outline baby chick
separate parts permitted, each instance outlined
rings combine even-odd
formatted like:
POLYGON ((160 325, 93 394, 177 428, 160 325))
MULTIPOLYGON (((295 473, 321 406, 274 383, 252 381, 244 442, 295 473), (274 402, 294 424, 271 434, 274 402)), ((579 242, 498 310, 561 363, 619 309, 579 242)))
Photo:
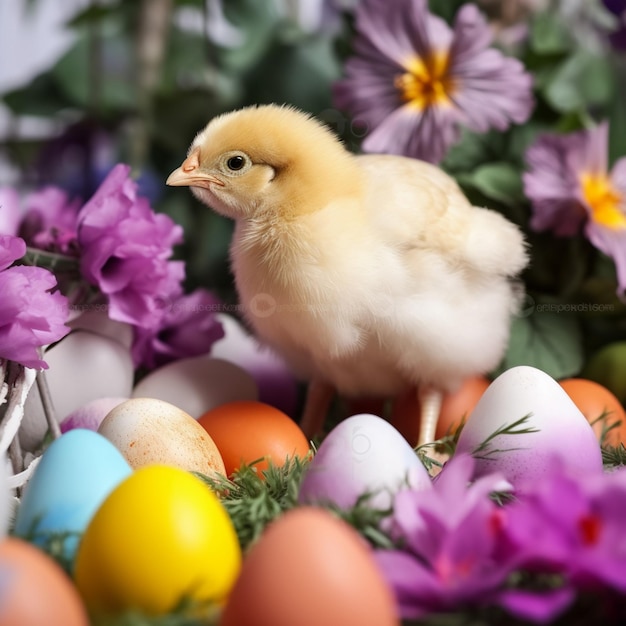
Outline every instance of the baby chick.
POLYGON ((512 280, 528 262, 523 237, 518 228, 496 212, 470 205, 454 180, 437 167, 418 160, 388 155, 353 155, 329 129, 310 116, 287 106, 268 105, 241 109, 215 118, 195 137, 185 161, 167 178, 167 185, 188 186, 199 200, 236 223, 229 253, 237 289, 247 320, 260 338, 281 354, 298 374, 311 383, 300 426, 309 437, 321 429, 333 392, 349 396, 395 397, 410 389, 417 389, 421 406, 420 444, 432 441, 443 393, 453 391, 467 376, 486 373, 498 365, 507 344, 511 319, 518 301, 512 280))

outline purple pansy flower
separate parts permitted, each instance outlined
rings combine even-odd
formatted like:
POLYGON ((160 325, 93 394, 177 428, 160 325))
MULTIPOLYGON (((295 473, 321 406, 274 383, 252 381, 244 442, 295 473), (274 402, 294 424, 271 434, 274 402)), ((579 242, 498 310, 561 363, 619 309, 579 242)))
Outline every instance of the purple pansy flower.
POLYGON ((222 325, 216 316, 220 302, 214 295, 203 289, 198 289, 190 294, 180 296, 171 302, 165 310, 162 318, 154 328, 136 328, 132 351, 135 364, 144 366, 151 369, 177 359, 208 354, 214 342, 222 338, 225 334, 222 325))
POLYGON ((17 362, 29 368, 47 368, 47 364, 40 358, 37 349, 60 339, 70 331, 65 325, 68 315, 68 300, 58 292, 50 292, 56 285, 56 278, 52 273, 43 268, 27 266, 10 266, 13 262, 23 256, 26 250, 25 242, 19 238, 11 236, 0 236, 0 291, 3 295, 0 301, 0 358, 17 362))
POLYGON ((582 231, 594 246, 614 260, 618 278, 618 292, 623 293, 626 288, 626 158, 619 159, 609 171, 608 164, 608 123, 603 123, 592 129, 563 135, 551 134, 541 135, 526 151, 527 172, 523 176, 525 193, 532 203, 531 227, 538 231, 551 230, 558 236, 572 236, 582 231))
POLYGON ((80 263, 83 276, 108 297, 109 315, 112 319, 153 329, 160 322, 164 307, 182 293, 181 281, 184 277, 184 262, 170 260, 174 245, 182 241, 182 228, 165 215, 153 213, 147 199, 137 196, 137 184, 129 177, 130 167, 120 164, 112 170, 93 196, 80 211, 78 218, 78 241, 81 251, 80 263))
POLYGON ((426 0, 394 0, 386 3, 379 0, 364 0, 356 10, 355 55, 348 60, 345 67, 346 76, 334 86, 335 105, 349 112, 365 126, 368 132, 363 144, 363 151, 401 154, 437 163, 444 157, 449 147, 459 139, 461 125, 480 133, 492 128, 504 131, 512 122, 521 123, 527 120, 533 108, 532 79, 519 60, 506 57, 491 46, 492 35, 486 20, 474 4, 466 4, 459 9, 452 29, 441 19, 428 12, 426 0))

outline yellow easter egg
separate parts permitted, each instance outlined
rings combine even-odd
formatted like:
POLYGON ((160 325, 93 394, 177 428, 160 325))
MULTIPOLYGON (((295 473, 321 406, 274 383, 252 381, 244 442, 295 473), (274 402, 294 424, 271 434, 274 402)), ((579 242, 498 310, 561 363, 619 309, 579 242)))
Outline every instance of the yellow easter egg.
POLYGON ((220 605, 225 600, 240 570, 241 552, 236 534, 230 518, 217 497, 204 483, 189 472, 171 466, 151 465, 140 469, 123 481, 106 499, 88 525, 77 552, 74 575, 76 585, 90 611, 95 614, 117 614, 133 609, 149 615, 167 614, 183 601, 220 605))

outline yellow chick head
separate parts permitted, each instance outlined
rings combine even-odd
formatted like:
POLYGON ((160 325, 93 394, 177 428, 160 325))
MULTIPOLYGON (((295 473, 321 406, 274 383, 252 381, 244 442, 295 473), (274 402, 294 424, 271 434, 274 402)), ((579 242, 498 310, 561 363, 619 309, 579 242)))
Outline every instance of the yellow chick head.
POLYGON ((335 197, 354 194, 358 187, 360 174, 352 156, 329 129, 308 115, 287 106, 265 105, 245 108, 216 117, 196 136, 182 165, 169 175, 166 184, 174 186, 189 186, 196 197, 222 215, 235 219, 276 216, 286 218, 306 214, 324 207, 335 197))

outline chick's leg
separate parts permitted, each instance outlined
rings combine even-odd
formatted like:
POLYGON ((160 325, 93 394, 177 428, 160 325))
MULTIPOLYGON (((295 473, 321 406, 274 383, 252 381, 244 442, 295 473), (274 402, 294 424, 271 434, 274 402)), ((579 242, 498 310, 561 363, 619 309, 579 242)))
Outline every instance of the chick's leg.
POLYGON ((442 392, 431 387, 420 388, 418 391, 418 398, 420 406, 420 412, 421 416, 418 442, 418 446, 434 442, 436 435, 436 430, 443 398, 442 392))
POLYGON ((335 392, 334 388, 326 382, 314 379, 309 384, 302 417, 300 421, 300 426, 304 433, 308 438, 312 438, 322 430, 327 413, 335 392))

